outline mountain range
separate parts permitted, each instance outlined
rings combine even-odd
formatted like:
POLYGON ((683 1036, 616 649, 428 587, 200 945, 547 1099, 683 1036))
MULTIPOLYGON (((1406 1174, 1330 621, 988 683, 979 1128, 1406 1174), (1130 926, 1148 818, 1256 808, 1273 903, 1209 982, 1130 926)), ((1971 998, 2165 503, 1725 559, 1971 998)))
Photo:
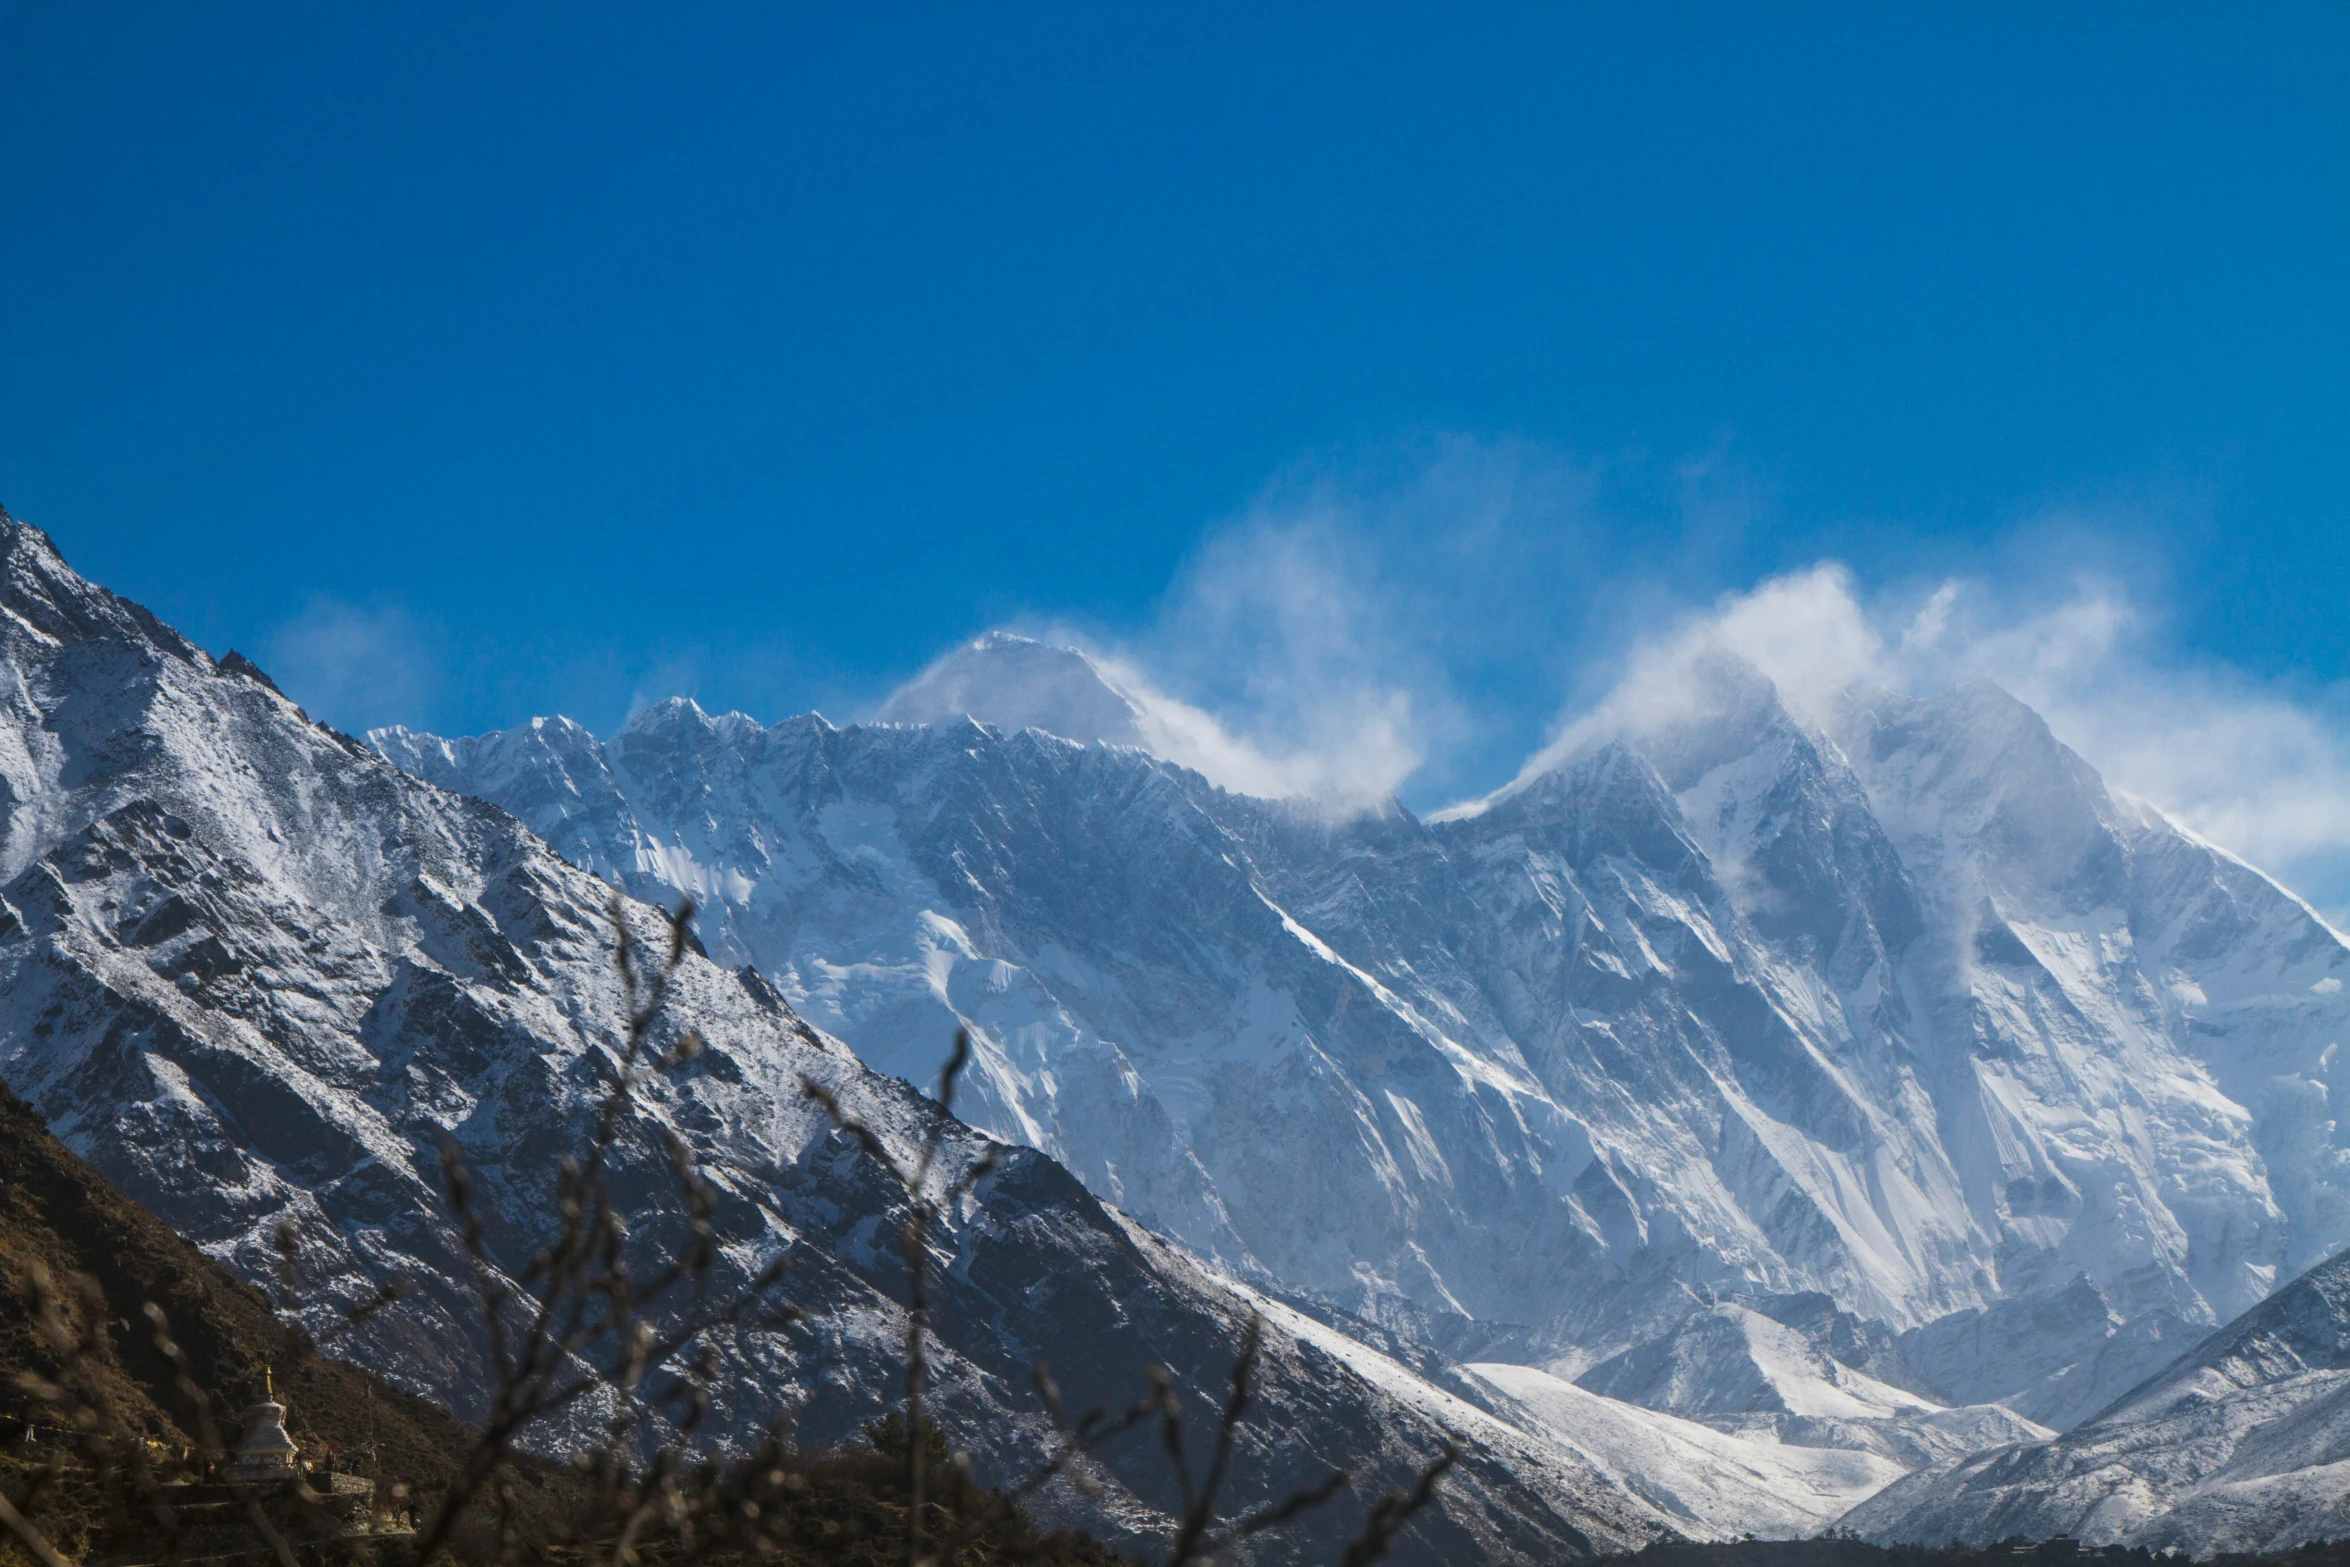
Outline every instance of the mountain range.
MULTIPOLYGON (((559 857, 506 811, 418 780, 307 717, 240 656, 210 657, 138 607, 78 577, 36 528, 0 521, 0 1012, 0 1074, 72 1151, 340 1351, 462 1414, 478 1414, 492 1377, 471 1264, 441 1179, 444 1146, 467 1162, 495 1282, 510 1289, 555 1220, 561 1159, 581 1146, 617 1066, 624 1011, 613 920, 658 944, 667 922, 559 857), (390 1287, 405 1296, 346 1332, 350 1311, 390 1287), (302 1240, 292 1283, 276 1238, 290 1221, 302 1240)), ((1240 1512, 1343 1466, 1367 1493, 1406 1482, 1451 1439, 1464 1461, 1402 1546, 1407 1560, 1578 1555, 1656 1537, 1666 1520, 1577 1454, 1209 1267, 1107 1207, 1042 1153, 1014 1148, 934 1232, 934 1411, 984 1474, 1014 1478, 1053 1440, 1030 1373, 1047 1355, 1072 1409, 1129 1403, 1158 1364, 1193 1411, 1218 1408, 1250 1314, 1268 1322, 1255 1419, 1243 1430, 1229 1501, 1240 1512)), ((904 1325, 899 1189, 802 1091, 818 1083, 903 1163, 935 1132, 940 1183, 968 1172, 988 1145, 929 1100, 809 1027, 762 977, 689 950, 674 976, 655 1048, 695 1027, 707 1046, 686 1068, 647 1080, 620 1131, 613 1178, 657 1214, 678 1139, 708 1178, 721 1249, 710 1288, 739 1287, 781 1254, 800 1328, 720 1333, 703 1441, 741 1446, 781 1419, 812 1443, 840 1438, 897 1396, 904 1325)), ((1062 1498, 1109 1538, 1145 1541, 1167 1530, 1175 1483, 1151 1445, 1106 1452, 1096 1501, 1062 1498)), ((1315 1514, 1277 1549, 1320 1550, 1359 1521, 1360 1500, 1315 1514)), ((651 1223, 630 1234, 646 1277, 681 1239, 651 1223)), ((949 1040, 925 1037, 930 1078, 949 1040)), ((551 1450, 573 1433, 534 1433, 551 1450)))
POLYGON ((2350 1534, 2350 1255, 2320 1265, 2207 1339, 2092 1420, 2051 1441, 1996 1447, 1921 1469, 1846 1514, 1847 1527, 1882 1540, 1987 1542, 2015 1535, 2141 1545, 2192 1552, 2275 1550, 2350 1534))
POLYGON ((2106 786, 2025 707, 1986 684, 1919 699, 1855 689, 1821 725, 1798 720, 1753 667, 1721 654, 1699 660, 1672 709, 1603 732, 1498 796, 1423 822, 1392 802, 1355 810, 1232 794, 1140 747, 1148 715, 1084 654, 996 634, 944 661, 861 726, 709 716, 681 700, 646 709, 608 744, 558 718, 461 741, 383 730, 369 743, 417 775, 507 806, 568 859, 649 897, 699 896, 712 952, 767 976, 798 1010, 882 1070, 915 1077, 926 1042, 967 1025, 983 1051, 973 1125, 1054 1154, 1101 1196, 1244 1277, 1273 1280, 1443 1351, 1580 1375, 1728 1302, 1817 1295, 1891 1345, 1920 1393, 2069 1426, 2350 1237, 2344 1155, 2330 1112, 2350 950, 2307 906, 2254 869, 2106 786))
MULTIPOLYGON (((1861 687, 1802 704, 1720 647, 1605 705, 1499 793, 1422 819, 1392 800, 1260 799, 1191 771, 1154 697, 1082 651, 997 633, 952 653, 858 726, 651 706, 608 740, 558 716, 467 739, 382 729, 359 743, 313 723, 243 657, 213 657, 69 569, 38 530, 7 521, 0 647, 0 1072, 90 1162, 296 1316, 322 1323, 396 1279, 418 1288, 367 1328, 363 1359, 464 1413, 486 1367, 462 1249, 437 1186, 444 1141, 477 1167, 496 1253, 518 1261, 553 1210, 552 1173, 608 1082, 621 1012, 611 921, 654 935, 660 906, 690 894, 702 910, 673 1005, 711 1048, 639 1105, 643 1182, 677 1136, 713 1174, 735 1275, 782 1255, 817 1329, 727 1342, 714 1439, 735 1440, 786 1412, 820 1440, 889 1397, 903 1276, 887 1238, 900 1197, 798 1088, 816 1080, 900 1152, 942 1126, 925 1084, 958 1027, 974 1041, 944 1173, 1011 1145, 941 1237, 943 1418, 983 1464, 1008 1471, 1047 1440, 1025 1367, 1048 1349, 1064 1382, 1106 1398, 1155 1360, 1208 1408, 1250 1312, 1269 1323, 1265 1414, 1241 1465, 1244 1503, 1338 1463, 1388 1484, 1449 1438, 1470 1456, 1408 1546, 1421 1559, 1531 1559, 1685 1534, 1809 1533, 1845 1515, 1883 1538, 1945 1538, 2017 1517, 2078 1526, 2061 1501, 2099 1440, 2154 1408, 2326 1374, 2322 1352, 2211 1349, 2290 1297, 2306 1322, 2341 1316, 2321 1265, 2350 1237, 2350 1170, 2331 1108, 2350 949, 2301 899, 2102 780, 2023 704, 1982 683, 1920 697, 1861 687), (308 1239, 305 1290, 285 1289, 271 1238, 290 1216, 308 1239)), ((2182 1491, 2245 1458, 2150 1472, 2117 1538, 2287 1538, 2317 1482, 2271 1485, 2228 1511, 2182 1491)), ((1166 1526, 1167 1484, 1140 1453, 1110 1456, 1094 1518, 1139 1540, 1166 1526)))
POLYGON ((1080 651, 997 633, 954 652, 857 726, 708 715, 683 700, 648 707, 608 742, 558 718, 464 740, 382 730, 369 743, 416 774, 506 805, 570 859, 644 895, 705 898, 712 949, 762 972, 801 1010, 884 1071, 913 1072, 905 1041, 969 1026, 986 1062, 972 1123, 1055 1155, 1099 1193, 1236 1274, 1323 1301, 1597 1427, 1629 1405, 1765 1444, 1929 1466, 2074 1427, 2350 1237, 2343 1140, 2331 1111, 2350 949, 2300 898, 2101 779, 2025 706, 1986 682, 1918 698, 1861 686, 1800 717, 1755 666, 1717 647, 1698 651, 1666 687, 1616 702, 1506 791, 1423 820, 1394 803, 1269 801, 1224 790, 1172 760, 1150 697, 1080 651))

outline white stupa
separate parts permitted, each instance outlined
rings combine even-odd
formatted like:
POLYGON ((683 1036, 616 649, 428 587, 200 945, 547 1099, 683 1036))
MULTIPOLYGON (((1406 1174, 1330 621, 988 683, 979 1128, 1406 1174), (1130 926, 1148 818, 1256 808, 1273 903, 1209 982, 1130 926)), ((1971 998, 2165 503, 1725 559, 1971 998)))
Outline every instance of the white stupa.
POLYGON ((292 1478, 297 1472, 295 1460, 299 1449, 284 1427, 285 1407, 274 1400, 274 1385, 265 1365, 265 1399, 249 1407, 242 1417, 248 1432, 236 1448, 231 1470, 232 1478, 244 1481, 262 1481, 292 1478))

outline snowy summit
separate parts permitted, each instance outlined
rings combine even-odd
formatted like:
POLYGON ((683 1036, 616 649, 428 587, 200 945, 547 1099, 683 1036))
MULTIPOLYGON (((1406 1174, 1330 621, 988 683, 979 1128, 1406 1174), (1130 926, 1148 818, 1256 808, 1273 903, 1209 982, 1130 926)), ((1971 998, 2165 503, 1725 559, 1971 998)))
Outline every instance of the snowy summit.
POLYGON ((1007 732, 1033 728, 1074 741, 1152 749, 1151 722, 1142 703, 1120 687, 1095 659, 1072 647, 1054 645, 996 630, 942 658, 892 695, 873 716, 876 723, 927 725, 962 715, 1007 732))

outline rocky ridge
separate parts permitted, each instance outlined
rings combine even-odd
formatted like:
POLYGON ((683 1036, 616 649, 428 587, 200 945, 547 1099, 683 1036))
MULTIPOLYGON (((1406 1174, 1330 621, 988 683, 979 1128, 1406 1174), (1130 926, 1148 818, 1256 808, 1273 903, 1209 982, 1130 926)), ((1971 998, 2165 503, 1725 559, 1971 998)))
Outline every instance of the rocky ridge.
POLYGON ((2016 1534, 2038 1539, 2066 1535, 2094 1544, 2124 1543, 2194 1553, 2277 1550, 2350 1535, 2350 1254, 2322 1264, 2206 1339, 2100 1414, 2054 1440, 2001 1446, 1919 1470, 1857 1507, 1845 1522, 1866 1537, 1883 1541, 1986 1543, 2016 1534))

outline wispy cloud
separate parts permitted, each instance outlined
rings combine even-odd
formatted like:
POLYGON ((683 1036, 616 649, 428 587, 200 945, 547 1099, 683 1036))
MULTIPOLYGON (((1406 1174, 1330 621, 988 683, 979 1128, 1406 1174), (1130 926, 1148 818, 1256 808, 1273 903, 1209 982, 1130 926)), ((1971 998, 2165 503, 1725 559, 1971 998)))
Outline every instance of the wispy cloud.
POLYGON ((1006 628, 1088 650, 1160 718, 1168 754, 1239 790, 1361 800, 1399 792, 1428 806, 1498 781, 1541 741, 1561 693, 1589 693, 1625 639, 1676 611, 1692 579, 1705 591, 1762 506, 1762 488, 1726 449, 1668 466, 1636 460, 1587 461, 1529 440, 1444 435, 1301 462, 1268 482, 1241 510, 1207 532, 1142 624, 1111 628, 1016 616, 1006 628))
MULTIPOLYGON (((1837 563, 1836 532, 1790 522, 1770 482, 1728 446, 1669 464, 1633 457, 1586 461, 1527 440, 1445 437, 1297 466, 1205 537, 1143 625, 1079 635, 1032 618, 1023 629, 1092 650, 1159 725, 1156 748, 1248 793, 1368 797, 1398 791, 1424 808, 1479 794, 1638 712, 1659 715, 1694 689, 1686 666, 1708 646, 1732 649, 1769 673, 1797 713, 1816 718, 1855 679, 1920 694, 1986 676, 2025 700, 2111 781, 2338 911, 2350 903, 2350 692, 2261 680, 2182 648, 2167 620, 2160 559, 2139 542, 2149 514, 2210 501, 2148 492, 2019 519, 1970 555, 1943 555, 1941 571, 1920 571, 1885 548, 1859 570, 1837 563)), ((1914 550, 1916 535, 1891 528, 1872 535, 1914 550)))
POLYGON ((1098 646, 1087 651, 1106 676, 1137 709, 1144 746, 1153 753, 1193 769, 1226 788, 1263 797, 1314 797, 1346 808, 1383 800, 1420 763, 1408 692, 1357 687, 1311 712, 1298 712, 1302 727, 1295 735, 1268 734, 1262 720, 1254 732, 1240 732, 1217 715, 1167 694, 1131 659, 1098 646))
POLYGON ((360 606, 325 597, 312 597, 297 615, 275 628, 260 651, 262 662, 279 687, 316 717, 351 732, 394 722, 414 723, 427 712, 443 681, 440 640, 398 606, 360 606))
POLYGON ((1979 576, 1869 592, 1850 570, 1823 562, 1728 595, 1637 642, 1623 661, 1622 679, 1602 700, 1573 712, 1521 770, 1517 782, 1538 774, 1607 734, 1650 729, 1696 714, 1715 690, 1702 665, 1716 651, 1743 657, 1772 679, 1792 713, 1824 727, 1838 695, 1861 681, 1922 695, 1977 678, 1989 678, 2031 706, 2112 784, 2159 807, 2194 831, 2272 872, 2344 923, 2350 896, 2350 694, 2262 682, 2218 663, 2185 661, 2164 643, 2160 621, 2111 580, 2076 574, 2051 601, 2042 582, 2021 593, 1979 576))
MULTIPOLYGON (((1767 581, 1749 592, 1726 594, 1706 611, 1681 614, 1667 626, 1639 637, 1621 660, 1621 678, 1597 703, 1571 710, 1551 739, 1528 758, 1500 793, 1510 792, 1606 738, 1650 732, 1707 716, 1723 694, 1707 665, 1724 653, 1753 665, 1774 683, 1782 701, 1798 718, 1820 726, 1830 717, 1835 699, 1857 683, 1898 679, 1893 654, 1856 595, 1851 574, 1839 564, 1823 563, 1767 581)), ((1923 614, 1947 615, 1947 602, 1939 593, 1923 614)), ((1455 814, 1470 807, 1465 804, 1439 814, 1455 814)))
POLYGON ((2331 911, 2336 925, 2350 927, 2350 692, 2261 680, 2217 662, 2188 660, 2164 645, 2161 622, 2111 585, 2084 579, 2067 601, 2031 615, 2003 615, 1995 584, 1954 583, 1940 623, 1913 625, 1898 651, 1906 683, 1927 688, 1977 674, 1991 678, 2039 711, 2057 734, 2118 786, 2151 802, 2205 837, 2246 857, 2331 911))
POLYGON ((1490 698, 1496 688, 1536 682, 1553 691, 1567 631, 1589 617, 1557 600, 1592 569, 1605 532, 1594 504, 1602 484, 1594 473, 1534 443, 1443 438, 1349 462, 1305 464, 1271 482, 1240 513, 1209 533, 1172 582, 1151 625, 1114 643, 1116 656, 1183 698, 1231 741, 1330 796, 1381 797, 1410 783, 1422 793, 1444 788, 1509 731, 1517 713, 1490 698))

